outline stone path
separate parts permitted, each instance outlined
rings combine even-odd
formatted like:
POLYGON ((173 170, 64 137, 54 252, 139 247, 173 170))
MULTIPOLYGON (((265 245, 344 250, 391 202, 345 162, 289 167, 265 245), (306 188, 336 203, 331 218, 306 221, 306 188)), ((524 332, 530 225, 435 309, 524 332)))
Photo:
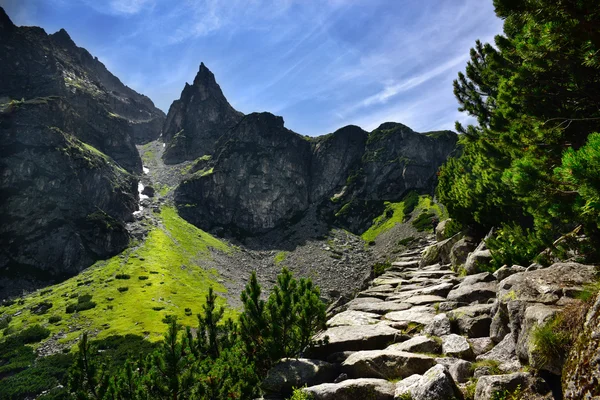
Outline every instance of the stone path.
MULTIPOLYGON (((510 334, 494 342, 490 336, 493 315, 497 312, 497 293, 499 284, 495 276, 487 272, 460 278, 446 263, 423 266, 421 255, 426 247, 435 243, 432 238, 425 243, 402 254, 385 273, 373 280, 371 286, 357 295, 355 299, 336 309, 336 313, 327 322, 328 329, 318 335, 316 339, 326 339, 325 343, 309 351, 304 358, 284 361, 270 371, 263 385, 271 393, 264 396, 275 399, 289 397, 292 387, 302 387, 316 399, 399 399, 426 400, 463 399, 468 385, 475 385, 473 378, 486 377, 477 383, 474 400, 487 400, 492 398, 495 390, 512 390, 531 386, 532 375, 523 372, 510 334)), ((549 388, 536 381, 542 395, 526 398, 553 399, 549 388)))

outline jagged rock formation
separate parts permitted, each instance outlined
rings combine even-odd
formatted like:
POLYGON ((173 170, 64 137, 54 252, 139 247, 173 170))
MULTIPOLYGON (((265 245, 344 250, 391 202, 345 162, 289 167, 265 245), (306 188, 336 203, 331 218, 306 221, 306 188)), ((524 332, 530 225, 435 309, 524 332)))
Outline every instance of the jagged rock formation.
POLYGON ((241 122, 220 138, 215 159, 210 162, 199 160, 201 166, 193 169, 194 173, 182 182, 176 192, 175 198, 180 214, 189 221, 205 230, 225 231, 244 235, 262 233, 286 223, 305 212, 310 206, 319 207, 324 218, 335 218, 344 226, 356 233, 368 227, 374 216, 381 213, 384 201, 399 201, 408 190, 417 190, 425 193, 433 191, 437 169, 456 148, 456 135, 451 132, 428 134, 417 133, 401 124, 385 123, 370 134, 355 126, 348 126, 323 137, 308 139, 285 128, 282 118, 268 113, 255 113, 244 117, 241 122))
POLYGON ((96 260, 114 255, 124 249, 129 244, 129 236, 122 222, 129 219, 137 206, 137 179, 114 163, 109 157, 79 140, 73 135, 51 124, 54 120, 75 111, 65 101, 57 98, 25 102, 11 107, 9 111, 0 114, 0 132, 3 139, 0 145, 0 220, 0 298, 21 293, 21 289, 30 289, 79 272, 96 260))
POLYGON ((40 27, 16 27, 0 7, 0 129, 3 139, 0 145, 0 219, 0 298, 45 284, 57 279, 75 274, 95 261, 116 254, 128 245, 129 237, 123 222, 131 219, 138 202, 137 178, 130 173, 142 173, 142 162, 134 144, 158 138, 164 117, 148 98, 125 86, 85 49, 77 47, 64 29, 48 36, 40 27))
POLYGON ((151 100, 122 84, 118 78, 111 74, 101 62, 86 50, 76 46, 64 29, 50 35, 38 27, 16 27, 0 8, 0 73, 3 78, 0 84, 0 103, 7 103, 12 100, 27 100, 40 97, 59 96, 65 99, 74 111, 62 120, 61 129, 77 124, 77 129, 65 129, 81 140, 95 147, 112 158, 130 172, 142 173, 141 162, 134 143, 143 143, 158 138, 165 117, 163 112, 155 108, 151 100))
POLYGON ((202 62, 192 85, 186 83, 179 100, 174 101, 169 110, 164 126, 163 140, 168 145, 162 159, 168 164, 178 163, 187 160, 193 160, 203 155, 212 155, 216 149, 216 144, 219 138, 242 119, 243 114, 237 111, 229 104, 216 81, 214 76, 202 62))

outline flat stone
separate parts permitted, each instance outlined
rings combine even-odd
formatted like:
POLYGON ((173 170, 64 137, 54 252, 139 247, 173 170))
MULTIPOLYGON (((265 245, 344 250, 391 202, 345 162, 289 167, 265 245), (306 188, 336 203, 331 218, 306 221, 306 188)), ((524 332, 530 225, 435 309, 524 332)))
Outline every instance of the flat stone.
POLYGON ((405 398, 408 393, 412 400, 436 400, 463 399, 462 394, 456 385, 448 370, 444 365, 438 364, 426 371, 422 376, 416 375, 407 378, 405 382, 400 381, 396 388, 395 399, 405 398))
POLYGON ((352 310, 348 310, 337 314, 327 321, 327 327, 344 326, 371 325, 380 322, 380 315, 361 311, 352 310))
POLYGON ((441 344, 436 341, 435 340, 423 335, 419 335, 412 338, 406 341, 399 343, 393 344, 387 347, 386 350, 391 350, 408 352, 417 353, 428 353, 439 354, 441 351, 441 344))
POLYGON ((384 379, 359 378, 361 379, 350 379, 337 383, 326 383, 301 389, 304 392, 311 395, 314 400, 354 400, 358 399, 381 400, 393 400, 395 389, 395 384, 384 379))
POLYGON ((434 310, 430 307, 426 306, 415 306, 411 308, 406 310, 392 312, 385 314, 384 318, 391 321, 402 322, 400 321, 413 322, 418 323, 424 325, 431 321, 436 314, 434 310))
POLYGON ((407 280, 403 278, 397 277, 378 277, 373 280, 373 285, 389 285, 395 287, 404 283, 408 281, 407 280))
POLYGON ((379 298, 371 297, 363 297, 359 298, 355 298, 345 304, 349 307, 355 304, 359 304, 373 302, 382 302, 383 300, 379 298))
POLYGON ((359 351, 349 356, 342 364, 341 368, 342 372, 347 373, 349 377, 365 377, 391 379, 398 378, 404 378, 414 374, 423 373, 436 364, 434 358, 426 355, 385 349, 386 350, 373 350, 359 351))
POLYGON ((469 359, 473 357, 473 353, 468 342, 466 338, 462 336, 454 334, 450 334, 442 338, 442 349, 443 353, 449 356, 454 357, 460 358, 469 359))
POLYGON ((445 298, 439 296, 429 295, 418 295, 420 296, 415 296, 409 297, 403 300, 404 302, 416 305, 420 305, 438 303, 445 301, 445 298))
POLYGON ((330 328, 314 337, 317 340, 322 340, 328 337, 328 342, 316 347, 310 352, 314 357, 319 358, 326 357, 334 352, 353 351, 371 349, 382 349, 395 342, 397 337, 401 337, 401 332, 386 325, 379 323, 380 324, 353 326, 340 326, 330 328))
POLYGON ((495 282, 479 282, 471 285, 460 284, 459 287, 450 291, 447 297, 448 301, 455 301, 463 303, 472 303, 474 302, 485 303, 490 299, 496 297, 497 285, 495 282))
POLYGON ((355 303, 348 307, 349 310, 353 310, 360 311, 382 315, 395 311, 399 311, 406 310, 412 307, 412 305, 407 303, 403 303, 387 301, 383 301, 379 302, 375 302, 355 303))
POLYGON ((283 359, 268 371, 267 375, 261 384, 262 389, 268 393, 275 393, 285 395, 291 394, 294 388, 306 385, 315 385, 333 380, 339 374, 338 367, 325 361, 299 358, 300 359, 283 359))
POLYGON ((475 284, 475 283, 486 282, 494 282, 496 281, 496 277, 490 273, 488 272, 484 272, 476 274, 470 275, 465 276, 462 280, 461 285, 469 286, 475 284))
POLYGON ((392 262, 391 264, 393 267, 404 268, 418 267, 420 259, 414 259, 416 260, 400 261, 392 262))
POLYGON ((454 320, 459 333, 467 336, 471 338, 480 337, 488 337, 490 334, 490 328, 492 320, 490 315, 492 307, 490 304, 480 304, 471 306, 461 307, 447 313, 452 320, 454 320))

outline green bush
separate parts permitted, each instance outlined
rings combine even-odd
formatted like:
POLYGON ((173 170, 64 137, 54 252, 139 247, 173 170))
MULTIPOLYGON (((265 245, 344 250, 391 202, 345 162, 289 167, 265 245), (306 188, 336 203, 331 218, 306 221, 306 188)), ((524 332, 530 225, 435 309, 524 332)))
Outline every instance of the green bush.
POLYGON ((84 295, 78 297, 78 302, 67 305, 66 309, 66 313, 72 313, 76 312, 83 311, 96 307, 96 302, 91 301, 93 295, 84 295))
POLYGON ((117 274, 116 276, 115 274, 115 279, 126 280, 130 279, 130 275, 126 274, 117 274))
POLYGON ((118 287, 117 290, 122 293, 128 291, 128 287, 118 287))
POLYGON ((503 225, 496 233, 485 242, 491 251, 492 257, 492 270, 495 270, 504 265, 529 265, 546 246, 545 241, 539 237, 539 235, 532 231, 524 229, 517 225, 503 225))
POLYGON ((10 315, 6 315, 1 317, 0 318, 0 329, 4 329, 8 328, 9 325, 12 320, 12 316, 10 315))
POLYGON ((138 279, 141 280, 146 280, 150 278, 147 276, 139 276, 138 279))
POLYGON ((46 338, 50 335, 50 330, 47 329, 39 325, 34 325, 24 330, 18 334, 18 338, 25 344, 36 343, 46 338))
POLYGON ((292 395, 289 399, 290 400, 311 400, 315 398, 309 393, 302 391, 302 388, 294 388, 292 395))
POLYGON ((51 307, 52 309, 53 303, 48 301, 42 301, 44 302, 39 303, 31 308, 31 312, 34 314, 38 315, 42 315, 48 312, 48 311, 51 307))
POLYGON ((382 262, 378 262, 374 264, 372 268, 374 278, 375 277, 377 277, 381 275, 388 269, 391 267, 391 263, 389 261, 386 261, 382 262))
POLYGON ((433 226, 432 219, 437 217, 435 213, 426 212, 422 212, 412 223, 413 227, 414 227, 420 232, 428 230, 433 230, 433 226))
POLYGON ((54 324, 59 322, 63 319, 61 318, 63 317, 56 315, 49 317, 48 322, 52 324, 54 324))

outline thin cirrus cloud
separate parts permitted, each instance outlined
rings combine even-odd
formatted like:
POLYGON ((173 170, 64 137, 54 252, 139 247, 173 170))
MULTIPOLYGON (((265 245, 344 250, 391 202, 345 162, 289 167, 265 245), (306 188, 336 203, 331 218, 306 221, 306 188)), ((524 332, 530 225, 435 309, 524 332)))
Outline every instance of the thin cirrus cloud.
POLYGON ((357 124, 369 130, 386 121, 401 122, 419 131, 453 128, 455 120, 468 121, 458 110, 452 91, 452 81, 465 66, 469 51, 476 39, 492 41, 494 35, 501 33, 502 21, 494 15, 492 0, 406 0, 400 1, 372 0, 110 0, 103 2, 88 0, 0 0, 1 4, 17 24, 38 25, 50 32, 65 28, 77 44, 86 48, 126 84, 149 97, 164 111, 178 98, 185 83, 193 81, 201 60, 211 69, 229 101, 241 112, 270 111, 284 116, 287 127, 302 134, 317 135, 327 133, 348 124, 357 124))

